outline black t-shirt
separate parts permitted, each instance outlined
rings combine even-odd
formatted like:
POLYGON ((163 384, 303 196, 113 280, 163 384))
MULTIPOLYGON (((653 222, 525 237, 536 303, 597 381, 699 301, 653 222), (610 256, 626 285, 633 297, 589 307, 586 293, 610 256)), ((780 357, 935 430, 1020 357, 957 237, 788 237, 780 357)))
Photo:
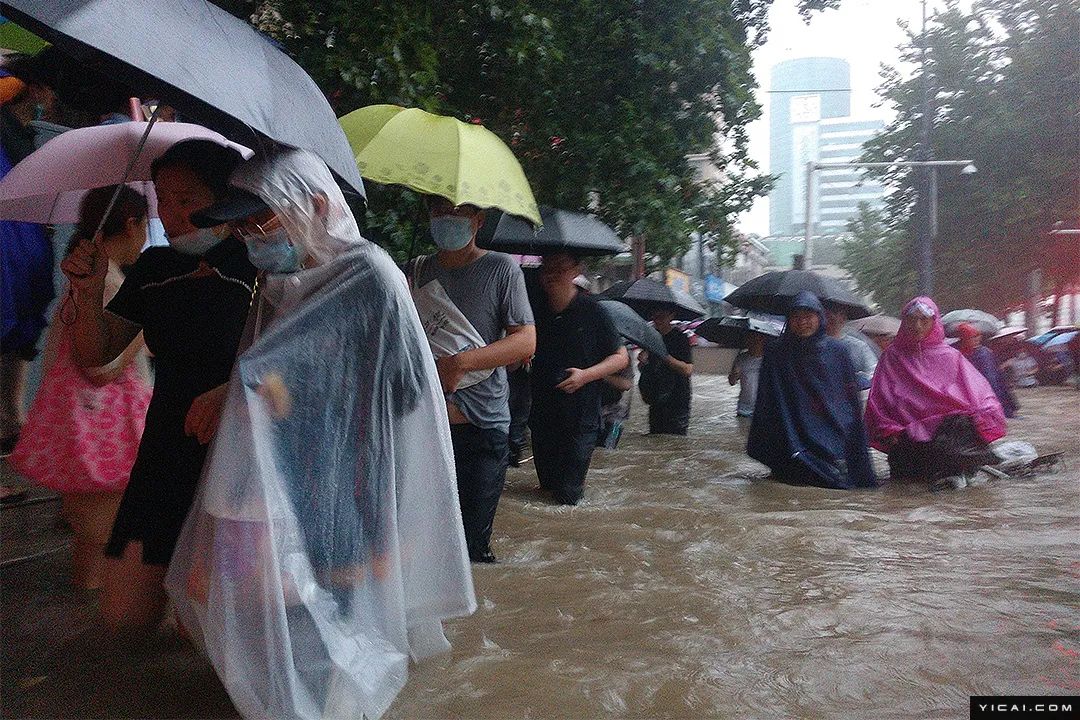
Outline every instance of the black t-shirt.
POLYGON ((680 361, 688 363, 692 363, 692 351, 689 339, 682 331, 677 328, 672 328, 667 334, 662 336, 669 355, 680 361))
MULTIPOLYGON (((643 369, 643 376, 649 372, 662 377, 657 384, 663 387, 671 388, 670 398, 663 404, 670 404, 683 403, 689 400, 691 389, 690 378, 677 372, 663 361, 655 358, 650 358, 647 371, 643 369)), ((662 335, 668 354, 675 359, 687 363, 692 363, 692 352, 689 340, 685 334, 677 328, 672 328, 667 334, 662 335)))
MULTIPOLYGON (((585 369, 599 363, 620 348, 620 337, 612 321, 593 297, 579 292, 569 306, 560 313, 553 312, 542 289, 534 288, 531 296, 536 323, 537 340, 531 375, 533 387, 550 389, 564 380, 567 368, 585 369)), ((599 395, 599 384, 593 381, 577 392, 599 395)))

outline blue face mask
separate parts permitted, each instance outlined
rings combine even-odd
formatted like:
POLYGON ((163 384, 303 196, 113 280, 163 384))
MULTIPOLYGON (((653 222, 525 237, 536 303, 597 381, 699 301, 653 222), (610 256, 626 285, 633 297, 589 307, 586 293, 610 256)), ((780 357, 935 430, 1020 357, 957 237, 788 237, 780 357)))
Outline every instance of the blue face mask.
POLYGON ((212 228, 201 228, 189 233, 168 238, 169 245, 174 249, 184 254, 195 256, 201 256, 220 243, 222 239, 215 234, 212 228))
POLYGON ((258 268, 271 273, 282 273, 295 272, 301 268, 301 260, 294 246, 289 243, 287 232, 282 227, 257 239, 248 238, 244 241, 248 249, 248 255, 250 262, 258 268))
POLYGON ((473 223, 471 218, 447 215, 443 216, 430 218, 430 229, 435 244, 440 250, 449 251, 459 250, 467 246, 473 237, 473 223))

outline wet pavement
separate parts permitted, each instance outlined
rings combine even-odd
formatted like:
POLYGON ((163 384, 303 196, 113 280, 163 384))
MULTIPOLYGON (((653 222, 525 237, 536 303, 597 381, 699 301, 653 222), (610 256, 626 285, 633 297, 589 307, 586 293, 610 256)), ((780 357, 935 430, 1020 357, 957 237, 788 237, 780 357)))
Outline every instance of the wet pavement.
MULTIPOLYGON (((735 393, 722 377, 696 377, 691 438, 646 437, 640 401, 618 451, 597 451, 582 506, 554 507, 537 494, 531 468, 512 469, 496 521, 494 549, 502 563, 474 568, 479 610, 447 627, 455 650, 416 667, 386 718, 803 717, 967 717, 969 694, 1080 694, 1080 393, 1066 386, 1019 391, 1023 417, 1010 423, 1010 439, 1028 440, 1043 452, 1065 450, 1064 467, 1026 479, 996 480, 972 489, 935 493, 914 485, 851 493, 785 486, 763 480, 765 469, 742 454, 745 432, 734 419, 735 393)), ((140 647, 117 648, 95 628, 95 596, 67 587, 67 532, 57 525, 58 502, 44 501, 2 510, 2 717, 236 717, 210 666, 180 640, 167 637, 140 647)))

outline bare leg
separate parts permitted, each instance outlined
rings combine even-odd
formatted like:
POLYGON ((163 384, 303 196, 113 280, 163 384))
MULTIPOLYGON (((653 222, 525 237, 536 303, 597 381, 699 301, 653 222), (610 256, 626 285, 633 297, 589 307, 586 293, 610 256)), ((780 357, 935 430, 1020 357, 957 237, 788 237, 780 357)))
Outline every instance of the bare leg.
POLYGON ((72 547, 72 585, 84 589, 100 589, 106 557, 103 552, 123 493, 71 493, 63 495, 63 513, 74 533, 72 547))
MULTIPOLYGON (((0 444, 3 456, 9 454, 25 421, 25 410, 23 406, 28 365, 27 361, 13 353, 0 354, 0 444)), ((0 500, 7 502, 15 502, 25 495, 25 489, 2 484, 0 488, 0 500)))
POLYGON ((166 608, 167 598, 163 583, 167 568, 163 565, 149 565, 142 562, 142 543, 129 541, 121 558, 105 558, 101 605, 102 617, 108 629, 116 633, 127 633, 152 632, 160 624, 166 608))
POLYGON ((25 410, 23 406, 25 394, 28 363, 23 358, 11 353, 0 355, 0 438, 7 440, 13 438, 18 435, 25 421, 25 410))
POLYGON ((101 571, 105 561, 104 550, 106 544, 95 542, 92 538, 77 532, 72 541, 72 585, 81 589, 92 590, 101 589, 101 571))

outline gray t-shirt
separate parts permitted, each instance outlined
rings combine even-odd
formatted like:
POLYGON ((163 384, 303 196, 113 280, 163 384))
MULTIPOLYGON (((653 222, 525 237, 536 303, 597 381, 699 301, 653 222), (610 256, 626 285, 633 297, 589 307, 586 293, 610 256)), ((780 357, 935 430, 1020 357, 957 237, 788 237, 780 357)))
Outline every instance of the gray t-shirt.
POLYGON ((743 350, 737 356, 734 362, 739 372, 740 391, 737 403, 737 417, 752 417, 755 407, 759 376, 763 358, 759 356, 753 356, 747 351, 743 350))
MULTIPOLYGON (((467 266, 451 269, 442 266, 435 255, 426 257, 414 282, 419 287, 437 279, 449 297, 488 345, 505 337, 505 327, 533 325, 534 321, 522 271, 509 255, 490 251, 467 266)), ((508 399, 509 389, 505 367, 498 367, 486 380, 448 395, 447 399, 459 408, 470 423, 482 428, 496 428, 508 433, 510 420, 508 399)), ((405 270, 412 278, 413 266, 411 262, 405 270)))

